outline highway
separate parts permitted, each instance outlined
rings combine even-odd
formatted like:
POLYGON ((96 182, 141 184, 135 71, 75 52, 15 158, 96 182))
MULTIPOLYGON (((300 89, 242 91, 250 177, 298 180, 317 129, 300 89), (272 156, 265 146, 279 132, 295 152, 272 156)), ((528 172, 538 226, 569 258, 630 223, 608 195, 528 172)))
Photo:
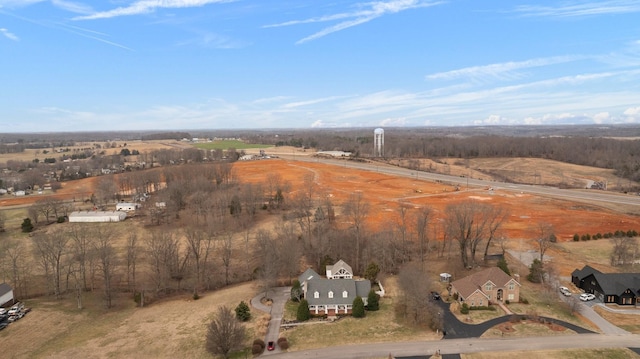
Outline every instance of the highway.
POLYGON ((281 155, 282 158, 299 161, 324 163, 346 168, 350 168, 381 173, 395 176, 399 176, 454 185, 458 185, 462 188, 471 187, 485 188, 489 187, 495 190, 505 190, 518 193, 525 193, 589 203, 593 204, 595 202, 634 206, 640 206, 640 196, 597 190, 586 190, 564 189, 548 186, 520 184, 491 181, 414 170, 373 162, 362 162, 328 159, 306 156, 281 155))

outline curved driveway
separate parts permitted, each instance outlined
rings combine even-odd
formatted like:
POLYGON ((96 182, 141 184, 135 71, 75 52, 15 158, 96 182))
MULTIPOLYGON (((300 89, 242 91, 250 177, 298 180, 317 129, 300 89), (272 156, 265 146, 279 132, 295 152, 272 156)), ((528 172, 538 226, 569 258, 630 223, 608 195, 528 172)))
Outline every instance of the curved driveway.
MULTIPOLYGON (((290 297, 291 287, 277 287, 269 290, 267 295, 263 292, 259 293, 256 297, 252 298, 251 303, 254 308, 270 314, 271 316, 267 331, 265 338, 265 343, 271 341, 276 342, 279 337, 279 332, 283 316, 285 304, 290 297), (272 306, 267 306, 261 303, 261 298, 267 297, 272 300, 272 306)), ((280 348, 276 345, 275 350, 270 352, 266 350, 262 355, 272 355, 280 352, 280 348)))

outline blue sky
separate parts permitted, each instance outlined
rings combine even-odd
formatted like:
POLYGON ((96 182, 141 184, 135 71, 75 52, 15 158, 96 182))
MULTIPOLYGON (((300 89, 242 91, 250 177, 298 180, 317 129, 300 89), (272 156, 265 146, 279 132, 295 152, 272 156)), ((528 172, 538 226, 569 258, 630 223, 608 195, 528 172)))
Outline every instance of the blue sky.
POLYGON ((353 1, 349 0, 118 0, 95 2, 68 0, 0 0, 0 132, 262 128, 300 128, 554 124, 640 124, 640 0, 597 1, 483 0, 436 1, 420 0, 353 1))

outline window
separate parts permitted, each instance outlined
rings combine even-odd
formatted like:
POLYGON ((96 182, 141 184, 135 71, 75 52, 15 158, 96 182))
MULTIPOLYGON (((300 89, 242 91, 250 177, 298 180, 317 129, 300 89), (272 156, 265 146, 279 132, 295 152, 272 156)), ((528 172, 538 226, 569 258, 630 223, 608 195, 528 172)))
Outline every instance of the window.
POLYGON ((514 290, 515 288, 515 284, 512 282, 510 282, 508 286, 509 291, 510 290, 514 290))
POLYGON ((479 306, 483 306, 483 300, 481 299, 478 304, 479 306))
POLYGON ((348 297, 348 293, 345 289, 345 291, 343 291, 342 296, 343 298, 347 298, 348 297))
POLYGON ((329 291, 328 293, 328 297, 331 298, 333 298, 333 291, 329 291))
POLYGON ((492 289, 492 285, 491 283, 487 283, 485 286, 485 290, 487 291, 491 291, 492 289))
POLYGON ((317 298, 315 299, 319 298, 319 293, 320 292, 316 291, 314 293, 314 298, 317 298))
POLYGON ((511 301, 515 299, 515 298, 514 294, 508 294, 508 300, 511 301))

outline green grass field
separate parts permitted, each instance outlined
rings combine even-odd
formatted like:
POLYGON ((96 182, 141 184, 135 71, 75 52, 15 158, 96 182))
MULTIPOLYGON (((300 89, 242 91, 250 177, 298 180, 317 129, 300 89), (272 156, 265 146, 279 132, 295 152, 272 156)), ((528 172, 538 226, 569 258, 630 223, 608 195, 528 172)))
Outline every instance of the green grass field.
POLYGON ((200 149, 204 149, 208 150, 219 149, 226 150, 232 148, 239 150, 246 149, 265 148, 272 147, 271 145, 255 144, 251 144, 236 140, 221 140, 217 141, 203 143, 198 143, 194 145, 196 147, 200 149))

